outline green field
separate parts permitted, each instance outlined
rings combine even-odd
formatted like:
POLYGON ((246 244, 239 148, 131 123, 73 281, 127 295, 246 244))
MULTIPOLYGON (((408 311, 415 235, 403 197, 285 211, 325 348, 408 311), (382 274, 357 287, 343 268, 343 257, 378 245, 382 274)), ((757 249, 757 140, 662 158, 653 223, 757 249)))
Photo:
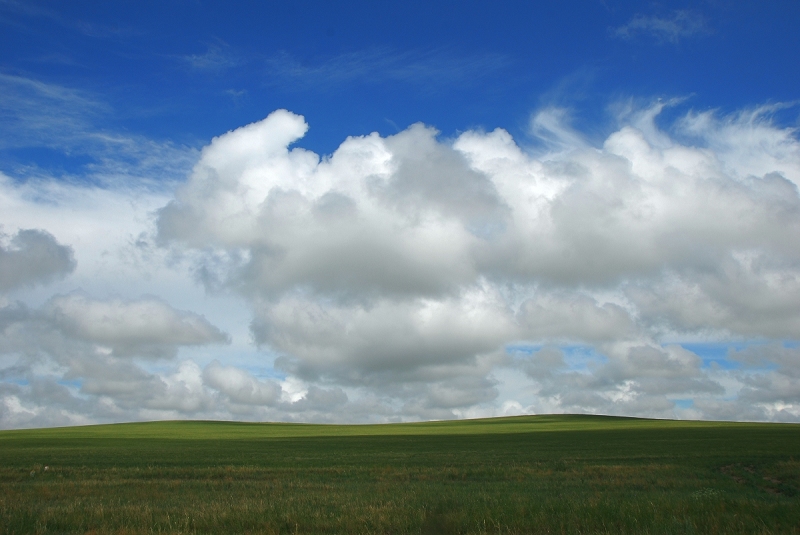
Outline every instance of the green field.
POLYGON ((0 533, 743 533, 800 533, 800 425, 670 421, 584 416, 533 416, 496 419, 371 426, 337 426, 208 422, 162 422, 0 432, 0 533))

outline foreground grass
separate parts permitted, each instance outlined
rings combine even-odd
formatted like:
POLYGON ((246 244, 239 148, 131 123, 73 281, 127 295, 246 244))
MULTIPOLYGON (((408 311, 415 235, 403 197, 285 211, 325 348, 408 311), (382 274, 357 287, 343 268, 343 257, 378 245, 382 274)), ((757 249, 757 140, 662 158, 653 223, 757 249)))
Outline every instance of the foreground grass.
POLYGON ((535 416, 514 418, 376 426, 333 426, 207 422, 166 422, 0 432, 0 533, 711 533, 800 533, 800 425, 684 422, 577 416, 535 416))

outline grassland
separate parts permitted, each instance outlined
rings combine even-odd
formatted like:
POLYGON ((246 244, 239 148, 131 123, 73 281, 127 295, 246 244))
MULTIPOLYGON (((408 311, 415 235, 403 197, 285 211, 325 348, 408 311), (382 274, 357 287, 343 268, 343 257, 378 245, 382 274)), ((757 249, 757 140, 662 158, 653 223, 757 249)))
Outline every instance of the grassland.
POLYGON ((800 425, 660 421, 588 416, 533 416, 499 419, 376 426, 334 426, 208 422, 163 422, 0 432, 0 533, 619 533, 800 533, 800 425))

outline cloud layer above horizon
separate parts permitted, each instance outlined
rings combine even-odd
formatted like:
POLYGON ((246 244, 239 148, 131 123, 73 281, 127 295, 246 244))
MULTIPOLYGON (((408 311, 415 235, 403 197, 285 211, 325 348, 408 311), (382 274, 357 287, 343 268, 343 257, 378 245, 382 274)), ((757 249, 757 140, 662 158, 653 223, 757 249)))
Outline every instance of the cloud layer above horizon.
POLYGON ((531 128, 541 143, 522 147, 506 130, 468 131, 446 140, 431 126, 416 123, 395 135, 348 136, 334 153, 323 157, 298 146, 309 127, 302 116, 284 110, 215 138, 200 153, 188 177, 172 192, 126 186, 0 180, 0 201, 5 214, 0 261, 0 427, 13 427, 164 418, 217 418, 357 422, 450 418, 541 412, 584 412, 639 416, 797 421, 800 415, 800 145, 795 130, 774 124, 769 106, 725 116, 709 112, 688 112, 664 129, 656 121, 668 102, 621 112, 618 127, 598 146, 570 127, 565 109, 547 108, 532 117, 531 128))

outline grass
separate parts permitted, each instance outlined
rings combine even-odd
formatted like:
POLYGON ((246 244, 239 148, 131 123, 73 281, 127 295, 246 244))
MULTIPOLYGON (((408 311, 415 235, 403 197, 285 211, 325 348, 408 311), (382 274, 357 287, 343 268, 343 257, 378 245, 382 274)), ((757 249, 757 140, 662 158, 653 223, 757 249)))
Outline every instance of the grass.
POLYGON ((0 432, 0 533, 652 533, 800 533, 800 425, 670 421, 586 416, 534 416, 479 420, 372 426, 336 426, 210 422, 160 422, 0 432))

